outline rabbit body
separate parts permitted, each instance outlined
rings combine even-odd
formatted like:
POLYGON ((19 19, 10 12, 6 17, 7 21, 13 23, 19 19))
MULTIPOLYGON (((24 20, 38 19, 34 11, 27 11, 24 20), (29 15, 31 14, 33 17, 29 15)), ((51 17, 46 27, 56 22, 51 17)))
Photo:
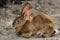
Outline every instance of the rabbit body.
POLYGON ((21 26, 17 27, 16 26, 16 31, 22 33, 22 36, 27 37, 31 37, 32 35, 39 34, 36 32, 41 32, 39 33, 41 37, 42 35, 46 37, 51 36, 54 31, 54 24, 51 18, 47 15, 43 13, 41 13, 35 16, 30 17, 32 18, 27 19, 25 23, 20 27, 21 26))

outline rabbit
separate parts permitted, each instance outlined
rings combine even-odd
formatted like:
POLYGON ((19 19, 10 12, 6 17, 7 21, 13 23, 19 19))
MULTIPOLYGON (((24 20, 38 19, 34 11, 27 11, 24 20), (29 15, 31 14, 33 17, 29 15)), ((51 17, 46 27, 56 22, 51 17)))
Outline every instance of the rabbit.
POLYGON ((23 8, 21 12, 21 16, 20 16, 14 20, 13 25, 15 28, 16 32, 21 33, 21 36, 26 37, 27 37, 27 38, 32 36, 35 35, 39 35, 40 37, 44 36, 42 37, 48 37, 52 36, 55 32, 55 28, 54 30, 55 26, 54 23, 51 17, 48 15, 44 13, 43 12, 33 16, 30 16, 32 12, 32 10, 30 8, 30 3, 27 2, 23 8))

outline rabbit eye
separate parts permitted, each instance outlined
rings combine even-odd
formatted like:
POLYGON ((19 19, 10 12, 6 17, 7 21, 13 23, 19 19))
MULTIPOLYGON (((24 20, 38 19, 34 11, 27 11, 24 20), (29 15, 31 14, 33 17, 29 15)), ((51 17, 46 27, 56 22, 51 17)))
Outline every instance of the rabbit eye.
POLYGON ((19 21, 16 21, 17 24, 19 24, 19 21))
POLYGON ((17 21, 18 23, 20 22, 18 21, 17 21))

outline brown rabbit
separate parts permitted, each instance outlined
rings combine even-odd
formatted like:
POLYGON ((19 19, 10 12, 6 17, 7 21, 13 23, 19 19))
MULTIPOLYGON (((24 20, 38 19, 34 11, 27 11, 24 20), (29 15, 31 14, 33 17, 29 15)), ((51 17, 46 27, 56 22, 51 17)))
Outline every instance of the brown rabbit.
POLYGON ((20 34, 24 37, 31 37, 33 35, 38 35, 39 34, 41 36, 47 37, 51 36, 54 32, 54 30, 55 32, 54 27, 55 29, 54 24, 51 18, 51 17, 43 13, 38 14, 34 16, 30 16, 31 12, 31 11, 30 7, 29 9, 30 5, 29 3, 26 3, 21 12, 21 16, 15 19, 13 23, 13 25, 18 33, 22 33, 20 34))

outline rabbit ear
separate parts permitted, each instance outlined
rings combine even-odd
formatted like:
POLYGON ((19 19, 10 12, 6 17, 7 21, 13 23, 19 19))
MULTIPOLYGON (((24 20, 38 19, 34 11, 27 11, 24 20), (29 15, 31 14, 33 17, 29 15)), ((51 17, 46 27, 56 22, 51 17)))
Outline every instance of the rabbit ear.
POLYGON ((21 12, 21 15, 25 17, 25 16, 29 16, 31 14, 30 3, 27 2, 27 4, 26 2, 21 12))
POLYGON ((30 16, 32 12, 31 8, 30 10, 26 11, 25 15, 26 13, 26 16, 30 16))

